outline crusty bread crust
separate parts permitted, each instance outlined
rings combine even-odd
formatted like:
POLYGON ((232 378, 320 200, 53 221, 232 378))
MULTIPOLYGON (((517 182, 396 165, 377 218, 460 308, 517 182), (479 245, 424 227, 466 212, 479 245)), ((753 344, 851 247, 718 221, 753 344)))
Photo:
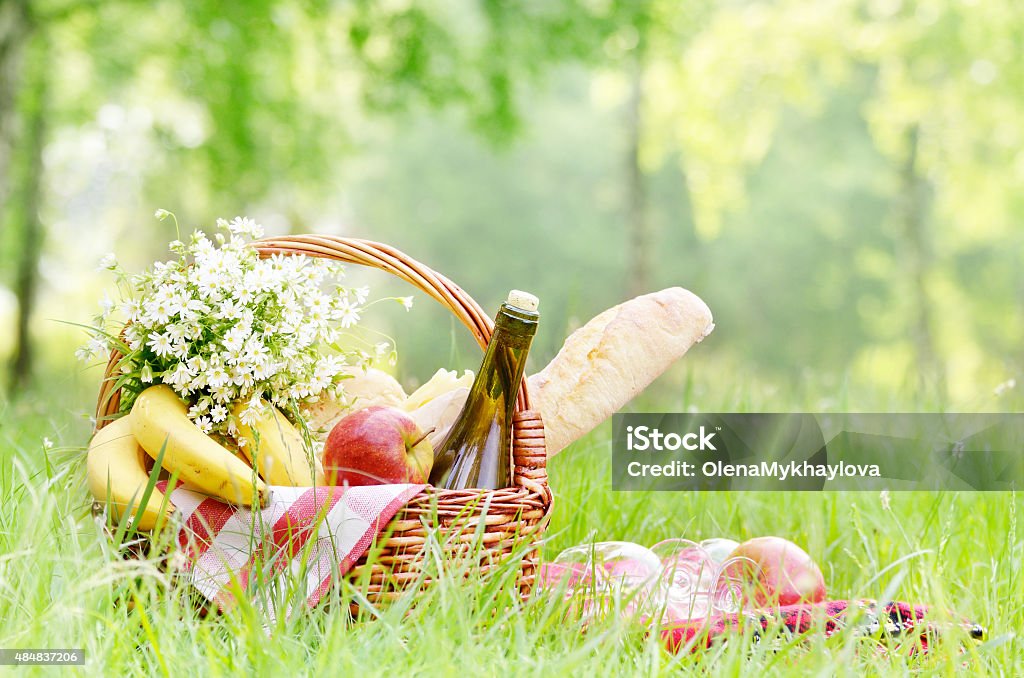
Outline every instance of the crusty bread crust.
POLYGON ((555 454, 601 423, 644 389, 692 346, 710 333, 714 326, 710 309, 699 297, 684 288, 674 287, 641 296, 604 311, 572 334, 550 364, 529 379, 532 404, 542 414, 549 455, 555 454))

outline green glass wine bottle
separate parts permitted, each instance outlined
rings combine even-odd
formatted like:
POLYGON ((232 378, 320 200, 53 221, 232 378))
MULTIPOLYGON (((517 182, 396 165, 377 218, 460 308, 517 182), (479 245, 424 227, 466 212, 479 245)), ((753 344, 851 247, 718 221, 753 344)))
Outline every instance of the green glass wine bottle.
POLYGON ((482 364, 471 387, 464 406, 449 432, 437 448, 430 478, 431 485, 445 489, 483 488, 494 489, 511 486, 511 450, 512 420, 517 396, 524 372, 526 359, 539 320, 537 297, 514 289, 497 312, 493 334, 487 346, 482 364))

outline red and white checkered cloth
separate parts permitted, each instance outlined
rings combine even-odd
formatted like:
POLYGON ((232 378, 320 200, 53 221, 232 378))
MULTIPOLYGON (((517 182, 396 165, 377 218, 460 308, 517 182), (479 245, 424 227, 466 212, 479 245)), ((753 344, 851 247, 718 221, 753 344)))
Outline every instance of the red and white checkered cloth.
MULTIPOLYGON (((362 487, 270 487, 271 501, 267 509, 257 510, 234 506, 179 485, 171 493, 170 500, 179 511, 180 527, 177 538, 191 584, 207 599, 223 610, 233 606, 238 591, 245 592, 257 581, 267 582, 286 570, 298 574, 304 571, 306 604, 311 607, 317 605, 331 586, 334 572, 344 576, 368 549, 376 536, 408 501, 422 490, 425 485, 407 484, 388 484, 362 487)), ((262 604, 271 618, 276 616, 274 605, 262 604)), ((166 483, 160 483, 158 488, 166 492, 166 483)))

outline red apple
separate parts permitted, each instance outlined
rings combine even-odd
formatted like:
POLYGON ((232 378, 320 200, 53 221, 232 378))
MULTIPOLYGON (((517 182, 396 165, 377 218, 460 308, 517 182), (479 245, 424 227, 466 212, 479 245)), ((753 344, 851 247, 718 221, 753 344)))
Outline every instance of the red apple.
POLYGON ((391 407, 373 406, 345 416, 332 429, 326 442, 323 454, 323 464, 328 484, 357 486, 394 483, 426 483, 433 463, 434 450, 426 435, 405 411, 391 407))
MULTIPOLYGON (((796 544, 778 537, 769 536, 755 538, 742 543, 730 554, 728 558, 745 558, 757 564, 757 584, 753 592, 753 602, 758 605, 788 605, 804 602, 822 602, 826 596, 825 583, 820 569, 810 556, 796 544)), ((748 578, 750 570, 749 564, 741 561, 728 565, 726 575, 741 578, 748 578)))

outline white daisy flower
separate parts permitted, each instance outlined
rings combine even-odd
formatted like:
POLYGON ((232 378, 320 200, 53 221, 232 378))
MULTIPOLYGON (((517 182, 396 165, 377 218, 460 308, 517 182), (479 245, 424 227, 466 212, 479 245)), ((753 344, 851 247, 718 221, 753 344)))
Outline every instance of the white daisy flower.
POLYGON ((169 385, 176 390, 180 390, 190 381, 193 376, 184 362, 179 362, 172 371, 164 373, 163 382, 169 385))
POLYGON ((179 323, 168 324, 165 329, 173 341, 184 341, 186 338, 186 326, 179 323))
POLYGON ((234 298, 242 305, 248 305, 253 299, 254 294, 252 290, 246 286, 236 286, 233 290, 234 298))
POLYGON ((99 303, 103 317, 107 317, 113 310, 115 306, 115 302, 111 300, 108 294, 105 291, 103 297, 99 303))
POLYGON ((221 280, 220 276, 215 273, 209 272, 204 272, 196 282, 197 290, 201 298, 214 298, 219 294, 221 280))
POLYGON ((210 400, 207 398, 201 398, 196 404, 190 407, 189 412, 189 417, 197 417, 206 412, 210 406, 210 400))
POLYGON ((213 423, 210 417, 205 415, 197 418, 194 421, 197 427, 205 433, 210 433, 213 428, 213 423))
POLYGON ((343 328, 347 328, 352 326, 358 322, 360 318, 360 307, 350 302, 346 299, 341 299, 336 305, 333 317, 338 320, 343 328))
POLYGON ((101 355, 107 351, 108 351, 108 347, 107 343, 103 337, 97 336, 88 341, 89 348, 95 355, 101 355))
POLYGON ((141 322, 148 324, 157 324, 161 325, 165 324, 169 321, 171 314, 170 306, 163 300, 155 299, 145 303, 145 315, 141 322))
POLYGON ((132 322, 136 321, 142 309, 138 301, 133 299, 126 300, 128 301, 123 302, 120 308, 120 312, 124 315, 127 321, 132 322))
POLYGON ((117 259, 114 253, 106 253, 98 262, 97 270, 112 270, 116 269, 118 264, 117 259))
POLYGON ((151 347, 158 357, 165 357, 171 353, 173 346, 172 340, 168 333, 151 332, 149 336, 149 342, 146 344, 151 347))
POLYGON ((223 348, 229 352, 234 357, 240 353, 244 346, 250 334, 244 327, 236 326, 225 334, 221 342, 223 348))

